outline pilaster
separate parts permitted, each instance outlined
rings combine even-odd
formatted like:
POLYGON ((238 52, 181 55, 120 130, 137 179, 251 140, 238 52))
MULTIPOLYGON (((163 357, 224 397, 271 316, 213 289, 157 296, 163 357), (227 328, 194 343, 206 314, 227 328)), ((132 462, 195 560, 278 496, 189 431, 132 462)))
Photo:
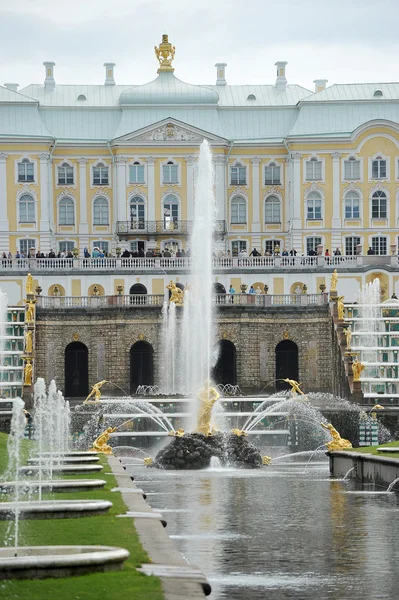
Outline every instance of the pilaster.
POLYGON ((88 235, 87 201, 87 167, 88 159, 84 157, 80 157, 78 160, 79 168, 79 181, 80 213, 79 231, 79 235, 88 235))
POLYGON ((115 158, 116 164, 116 171, 117 175, 116 179, 117 189, 117 221, 127 221, 126 198, 126 160, 127 160, 125 156, 118 156, 115 158))
POLYGON ((301 252, 303 247, 302 234, 302 229, 301 208, 302 204, 301 195, 301 154, 295 151, 291 156, 293 163, 293 177, 292 186, 293 190, 292 197, 292 216, 291 239, 291 245, 297 252, 301 252))
POLYGON ((331 239, 332 245, 332 250, 341 246, 342 239, 341 238, 341 230, 342 226, 340 204, 340 163, 341 153, 335 152, 331 154, 333 162, 333 203, 332 226, 332 235, 331 239))
POLYGON ((0 246, 3 250, 1 251, 8 251, 9 247, 9 223, 8 218, 7 195, 7 178, 6 167, 8 155, 4 153, 0 153, 0 246))
POLYGON ((50 238, 51 234, 50 225, 50 194, 49 177, 50 153, 42 153, 38 155, 40 163, 40 223, 39 227, 40 231, 40 251, 47 254, 50 249, 50 238))
POLYGON ((251 159, 252 165, 252 212, 253 216, 252 225, 252 233, 260 233, 261 229, 260 216, 260 181, 259 177, 260 173, 260 160, 258 157, 254 157, 251 159))

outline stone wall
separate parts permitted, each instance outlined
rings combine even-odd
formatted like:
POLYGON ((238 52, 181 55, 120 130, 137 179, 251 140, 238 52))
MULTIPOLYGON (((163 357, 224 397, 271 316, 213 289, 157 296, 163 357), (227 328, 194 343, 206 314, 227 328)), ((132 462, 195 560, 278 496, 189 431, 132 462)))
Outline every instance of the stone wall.
MULTIPOLYGON (((307 391, 319 390, 333 392, 342 373, 335 374, 333 333, 328 305, 304 307, 283 306, 266 308, 231 306, 218 308, 216 317, 217 325, 216 338, 229 340, 235 344, 237 360, 237 382, 241 389, 249 391, 274 390, 275 370, 275 347, 282 340, 289 339, 297 344, 299 361, 299 380, 307 391)), ((129 392, 130 384, 130 348, 136 341, 145 340, 154 347, 154 381, 159 384, 160 371, 161 325, 161 310, 157 308, 135 306, 130 308, 80 309, 38 309, 36 329, 36 376, 44 377, 47 382, 55 378, 60 389, 64 389, 64 355, 66 346, 73 341, 79 341, 87 345, 89 357, 89 385, 105 378, 129 392)))

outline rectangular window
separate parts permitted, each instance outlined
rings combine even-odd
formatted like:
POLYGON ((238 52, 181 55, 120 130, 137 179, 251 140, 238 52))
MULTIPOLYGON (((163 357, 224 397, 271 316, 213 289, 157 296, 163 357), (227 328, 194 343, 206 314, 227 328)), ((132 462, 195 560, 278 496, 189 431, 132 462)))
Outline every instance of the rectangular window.
POLYGON ((317 180, 321 180, 322 178, 322 162, 314 159, 312 159, 306 162, 306 179, 312 181, 317 180))
POLYGON ((245 241, 239 240, 237 241, 232 241, 232 254, 233 256, 237 256, 243 251, 247 251, 247 242, 245 241))
POLYGON ((246 204, 243 202, 238 203, 232 202, 231 207, 231 223, 234 224, 244 224, 247 222, 246 219, 246 204))
POLYGON ((372 240, 372 248, 375 254, 378 255, 386 255, 387 253, 387 239, 388 238, 380 236, 382 237, 373 237, 372 240))
POLYGON ((360 243, 360 237, 354 236, 356 237, 349 237, 345 238, 345 254, 348 256, 352 256, 356 255, 356 248, 360 243))
POLYGON ((274 255, 275 249, 277 245, 281 251, 281 244, 280 240, 266 240, 265 243, 265 253, 267 253, 270 255, 274 255))
POLYGON ((104 253, 108 253, 109 242, 105 241, 96 241, 94 242, 93 243, 93 249, 96 248, 97 248, 104 253))
POLYGON ((231 185, 246 185, 246 167, 242 166, 233 166, 235 167, 231 167, 231 185))
POLYGON ((59 167, 58 168, 58 185, 72 185, 74 182, 74 168, 68 165, 63 165, 59 167))
POLYGON ((376 159, 378 160, 372 160, 372 179, 382 179, 387 177, 387 164, 385 160, 376 159))
POLYGON ((360 178, 360 161, 352 159, 351 159, 344 161, 344 179, 347 180, 359 180, 360 178))
POLYGON ((36 240, 34 239, 21 239, 19 243, 20 248, 20 252, 22 255, 22 253, 27 257, 33 254, 34 256, 36 249, 36 240))
POLYGON ((382 197, 377 197, 379 198, 372 198, 372 218, 383 219, 387 218, 387 202, 386 198, 382 197))
POLYGON ((19 223, 35 223, 35 205, 34 200, 23 200, 23 196, 19 203, 19 223))
POLYGON ((108 172, 108 167, 102 166, 96 166, 98 167, 93 167, 93 185, 108 185, 109 181, 108 172))
POLYGON ((281 182, 280 177, 280 166, 274 165, 270 165, 265 167, 265 185, 280 185, 281 182))
POLYGON ((144 182, 144 165, 130 165, 129 170, 129 179, 130 183, 141 184, 145 183, 144 182))
POLYGON ((27 160, 25 160, 20 163, 18 163, 18 181, 21 182, 30 182, 34 181, 34 165, 27 160))
POLYGON ((170 184, 177 184, 178 182, 178 165, 168 164, 167 165, 163 165, 162 170, 163 168, 163 183, 170 184))
POLYGON ((61 241, 63 242, 59 242, 59 251, 62 252, 68 253, 69 252, 73 252, 74 246, 75 248, 75 243, 72 241, 61 241))
POLYGON ((307 254, 312 251, 313 252, 317 252, 317 246, 322 244, 321 243, 321 237, 310 237, 306 239, 306 246, 307 254))

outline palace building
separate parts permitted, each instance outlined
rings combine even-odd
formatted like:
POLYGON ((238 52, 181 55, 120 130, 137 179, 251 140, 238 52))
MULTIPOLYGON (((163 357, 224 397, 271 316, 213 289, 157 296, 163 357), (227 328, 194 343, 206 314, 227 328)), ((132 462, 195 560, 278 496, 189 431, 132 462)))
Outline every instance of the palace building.
POLYGON ((398 257, 399 183, 399 83, 328 85, 326 80, 316 79, 314 91, 287 82, 285 62, 276 62, 277 76, 274 83, 262 85, 229 85, 225 63, 216 63, 216 81, 205 86, 181 82, 173 72, 174 49, 165 35, 156 52, 159 63, 157 77, 145 85, 117 85, 114 63, 105 63, 105 82, 101 85, 64 85, 57 83, 54 62, 44 62, 45 82, 20 89, 14 82, 0 87, 0 256, 0 285, 14 304, 22 302, 25 276, 31 271, 44 296, 84 296, 137 293, 162 294, 172 272, 176 280, 187 284, 188 262, 184 257, 162 259, 118 258, 123 251, 188 251, 195 201, 196 164, 200 143, 207 138, 213 154, 216 197, 215 280, 220 290, 259 283, 273 295, 292 294, 299 284, 315 295, 328 282, 332 268, 341 269, 347 300, 354 300, 358 287, 378 275, 386 297, 399 292, 398 257), (50 251, 74 254, 74 259, 32 259, 39 251, 47 257, 50 251), (87 259, 95 247, 112 258, 87 259), (255 259, 244 257, 255 248, 263 255, 255 259), (296 250, 296 256, 283 257, 282 252, 296 250), (331 256, 338 247, 341 256, 331 256))

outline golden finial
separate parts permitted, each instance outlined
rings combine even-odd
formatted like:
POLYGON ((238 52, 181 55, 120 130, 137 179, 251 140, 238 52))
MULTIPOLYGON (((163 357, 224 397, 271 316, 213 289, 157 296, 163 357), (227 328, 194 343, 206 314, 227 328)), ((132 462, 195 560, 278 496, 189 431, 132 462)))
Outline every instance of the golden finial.
POLYGON ((162 41, 158 47, 154 46, 155 53, 158 59, 160 66, 157 72, 159 73, 164 72, 173 72, 172 62, 174 58, 175 54, 175 47, 168 40, 168 35, 163 33, 162 37, 162 41))

